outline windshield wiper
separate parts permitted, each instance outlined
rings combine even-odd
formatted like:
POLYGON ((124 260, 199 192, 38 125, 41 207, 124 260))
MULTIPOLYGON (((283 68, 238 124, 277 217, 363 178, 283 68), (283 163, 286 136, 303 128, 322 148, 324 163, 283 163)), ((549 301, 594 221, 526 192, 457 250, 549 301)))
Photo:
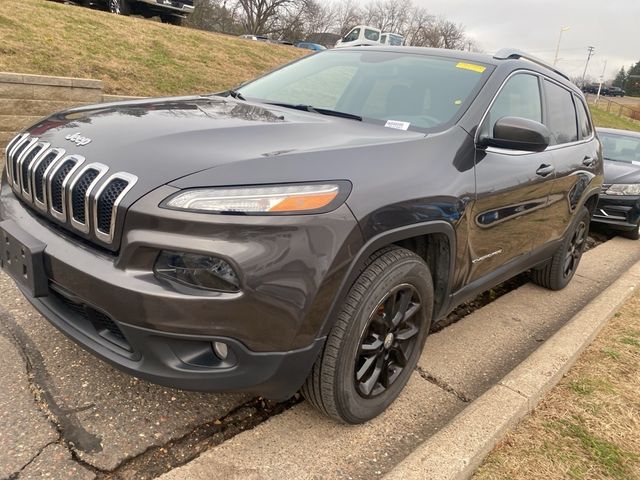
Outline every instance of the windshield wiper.
POLYGON ((246 101, 245 97, 239 92, 237 90, 231 89, 225 92, 224 93, 228 96, 230 96, 235 99, 239 100, 246 101))
POLYGON ((355 120, 358 121, 363 121, 362 117, 354 114, 327 109, 311 106, 313 105, 299 104, 291 104, 275 102, 266 102, 266 104, 288 108, 331 116, 355 120))

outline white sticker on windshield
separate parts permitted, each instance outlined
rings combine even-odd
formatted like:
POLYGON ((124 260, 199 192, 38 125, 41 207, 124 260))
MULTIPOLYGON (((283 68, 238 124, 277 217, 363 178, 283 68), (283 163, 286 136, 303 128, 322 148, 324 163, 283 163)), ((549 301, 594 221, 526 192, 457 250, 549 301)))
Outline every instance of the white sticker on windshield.
POLYGON ((393 120, 388 120, 385 125, 385 127, 397 129, 402 130, 408 130, 409 126, 410 126, 410 122, 397 121, 393 120))

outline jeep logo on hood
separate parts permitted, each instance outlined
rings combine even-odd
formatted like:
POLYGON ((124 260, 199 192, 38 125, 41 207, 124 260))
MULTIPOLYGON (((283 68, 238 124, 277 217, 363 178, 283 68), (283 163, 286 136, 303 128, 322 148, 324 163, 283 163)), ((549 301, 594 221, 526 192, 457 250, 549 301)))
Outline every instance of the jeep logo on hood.
POLYGON ((74 134, 70 134, 65 137, 65 139, 75 143, 78 146, 84 146, 88 144, 92 141, 91 139, 87 137, 83 137, 80 132, 74 134))

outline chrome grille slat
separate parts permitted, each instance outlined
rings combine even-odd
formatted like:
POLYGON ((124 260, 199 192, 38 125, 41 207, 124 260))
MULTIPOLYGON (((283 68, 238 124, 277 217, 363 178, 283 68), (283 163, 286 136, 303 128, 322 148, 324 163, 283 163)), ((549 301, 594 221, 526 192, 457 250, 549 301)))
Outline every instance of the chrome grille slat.
POLYGON ((17 147, 12 156, 11 161, 11 179, 14 190, 19 194, 21 186, 20 183, 20 163, 22 159, 30 150, 36 143, 38 139, 28 137, 27 141, 22 143, 17 147))
POLYGON ((45 142, 37 142, 29 151, 20 162, 20 173, 21 195, 27 200, 31 202, 32 200, 32 195, 33 191, 31 179, 31 171, 33 164, 35 164, 47 150, 49 146, 49 144, 45 142))
POLYGON ((48 213, 61 222, 67 222, 66 195, 66 188, 69 180, 81 165, 84 161, 84 157, 77 155, 68 155, 60 160, 52 171, 48 173, 46 180, 48 207, 48 213))
POLYGON ((85 235, 85 237, 108 245, 113 243, 117 223, 118 209, 124 197, 137 182, 137 177, 125 172, 117 172, 106 178, 109 168, 101 163, 86 163, 86 159, 81 155, 69 154, 62 148, 51 147, 50 144, 28 134, 20 134, 10 141, 5 151, 8 181, 18 198, 69 229, 85 235))
POLYGON ((47 212, 46 175, 65 154, 64 149, 54 148, 49 148, 41 157, 34 162, 31 174, 31 178, 33 194, 33 200, 34 204, 41 212, 47 212))
POLYGON ((8 184, 13 185, 13 160, 16 155, 18 151, 23 145, 29 141, 29 134, 21 134, 14 138, 6 148, 6 157, 5 155, 6 162, 8 184))
POLYGON ((96 237, 106 243, 111 243, 113 240, 113 235, 115 228, 118 207, 122 199, 135 184, 137 181, 137 177, 123 172, 119 172, 110 176, 100 187, 95 196, 95 200, 93 206, 93 220, 96 237))
POLYGON ((81 169, 69 185, 68 206, 70 222, 73 227, 85 233, 89 233, 90 229, 90 222, 89 224, 90 212, 91 194, 96 186, 108 171, 108 166, 97 163, 91 163, 81 169))

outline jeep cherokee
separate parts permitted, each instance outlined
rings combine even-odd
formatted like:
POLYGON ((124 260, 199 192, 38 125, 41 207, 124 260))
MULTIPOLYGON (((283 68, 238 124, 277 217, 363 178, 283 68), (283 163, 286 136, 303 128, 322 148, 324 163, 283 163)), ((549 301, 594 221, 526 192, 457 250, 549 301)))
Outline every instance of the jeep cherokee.
POLYGON ((75 108, 54 115, 25 130, 8 144, 0 198, 0 262, 28 299, 52 324, 92 353, 131 374, 172 387, 205 391, 247 391, 282 400, 299 391, 322 412, 347 423, 361 423, 378 415, 399 395, 415 366, 431 326, 460 303, 522 271, 531 270, 534 283, 561 290, 576 272, 603 179, 601 152, 582 93, 565 76, 522 52, 507 49, 493 56, 411 47, 373 47, 327 51, 308 56, 235 89, 217 94, 132 101, 75 108))

